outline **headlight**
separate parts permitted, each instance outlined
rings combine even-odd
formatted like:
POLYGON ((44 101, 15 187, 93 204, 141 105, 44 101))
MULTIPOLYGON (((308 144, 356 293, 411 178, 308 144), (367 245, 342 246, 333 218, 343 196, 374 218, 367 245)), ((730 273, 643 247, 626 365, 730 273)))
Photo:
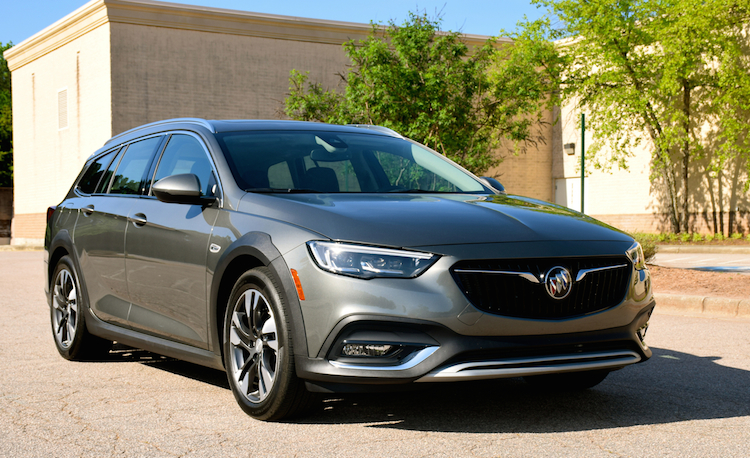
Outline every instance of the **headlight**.
POLYGON ((642 270, 646 268, 645 263, 645 259, 643 251, 639 242, 635 242, 633 246, 627 250, 626 254, 630 258, 634 265, 635 269, 642 270))
POLYGON ((378 277, 412 278, 418 276, 432 265, 440 257, 434 254, 355 245, 331 242, 313 241, 306 243, 317 265, 324 270, 334 273, 367 279, 378 277))

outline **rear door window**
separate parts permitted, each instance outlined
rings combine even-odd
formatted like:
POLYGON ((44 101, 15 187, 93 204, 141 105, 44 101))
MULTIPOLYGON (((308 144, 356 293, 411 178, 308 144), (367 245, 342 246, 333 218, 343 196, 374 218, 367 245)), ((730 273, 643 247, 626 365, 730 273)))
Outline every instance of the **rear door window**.
POLYGON ((146 175, 152 160, 154 151, 161 141, 163 137, 157 136, 132 143, 128 146, 117 168, 109 193, 112 194, 120 194, 135 195, 140 194, 145 182, 146 175))

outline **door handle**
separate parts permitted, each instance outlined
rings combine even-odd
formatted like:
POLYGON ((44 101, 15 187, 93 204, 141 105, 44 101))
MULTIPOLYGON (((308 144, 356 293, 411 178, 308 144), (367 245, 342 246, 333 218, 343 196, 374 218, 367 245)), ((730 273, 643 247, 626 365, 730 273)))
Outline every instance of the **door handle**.
POLYGON ((141 213, 137 213, 127 218, 129 221, 133 222, 135 226, 141 227, 145 225, 147 223, 147 219, 145 214, 141 213))
POLYGON ((86 216, 90 216, 94 211, 94 205, 88 205, 86 206, 81 208, 81 210, 84 214, 86 216))

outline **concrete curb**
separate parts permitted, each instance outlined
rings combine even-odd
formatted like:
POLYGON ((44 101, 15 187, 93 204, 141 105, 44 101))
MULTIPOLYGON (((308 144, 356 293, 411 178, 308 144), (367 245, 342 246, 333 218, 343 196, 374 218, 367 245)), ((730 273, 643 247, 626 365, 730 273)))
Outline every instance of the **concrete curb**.
POLYGON ((666 311, 673 311, 686 313, 692 315, 723 317, 729 317, 750 318, 750 299, 739 299, 729 298, 696 296, 673 294, 657 294, 655 296, 657 310, 662 309, 666 311))
POLYGON ((689 245, 657 245, 657 253, 711 253, 734 254, 750 254, 750 246, 711 246, 689 245))
POLYGON ((0 245, 0 252, 19 251, 41 251, 45 248, 43 246, 31 245, 0 245))

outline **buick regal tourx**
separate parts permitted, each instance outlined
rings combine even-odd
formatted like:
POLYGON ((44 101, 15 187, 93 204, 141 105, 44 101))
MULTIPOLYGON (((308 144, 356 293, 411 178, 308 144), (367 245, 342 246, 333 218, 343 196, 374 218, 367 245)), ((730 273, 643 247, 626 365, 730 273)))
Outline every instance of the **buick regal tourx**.
POLYGON ((435 152, 388 129, 375 126, 342 126, 286 121, 216 121, 177 119, 144 125, 114 137, 90 157, 62 203, 49 209, 45 244, 48 299, 54 340, 61 356, 73 360, 100 357, 118 343, 226 371, 233 394, 244 411, 256 418, 271 420, 292 416, 308 404, 312 392, 354 392, 421 384, 521 376, 534 383, 583 389, 601 382, 609 372, 651 357, 644 338, 654 301, 641 247, 630 236, 575 211, 542 201, 506 194, 499 182, 474 176, 435 152))

